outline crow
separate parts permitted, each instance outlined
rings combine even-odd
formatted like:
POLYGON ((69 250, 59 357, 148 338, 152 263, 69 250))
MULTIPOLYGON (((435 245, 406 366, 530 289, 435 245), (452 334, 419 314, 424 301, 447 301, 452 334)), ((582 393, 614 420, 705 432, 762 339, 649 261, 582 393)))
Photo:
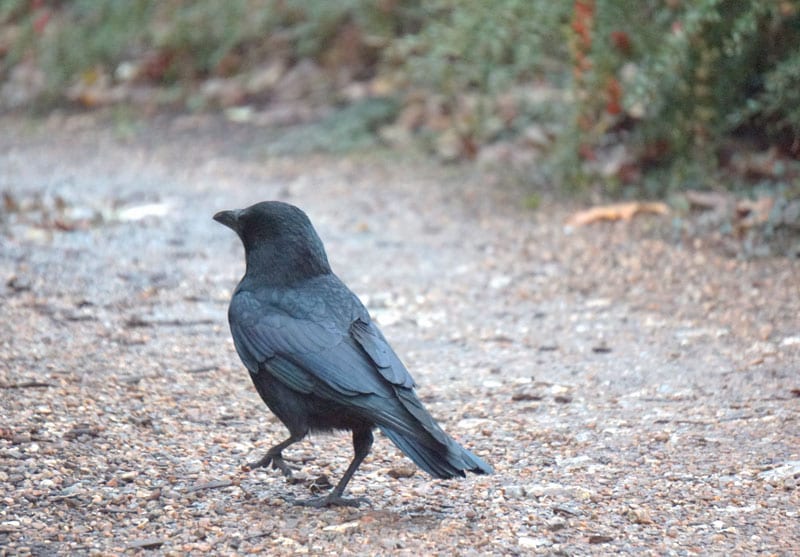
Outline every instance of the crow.
POLYGON ((465 477, 465 471, 490 475, 492 467, 448 436, 424 407, 414 391, 415 382, 355 294, 331 271, 324 246, 306 214, 296 206, 276 201, 265 201, 243 209, 218 212, 213 219, 237 232, 245 249, 246 271, 231 297, 228 318, 235 348, 263 401, 289 430, 289 438, 269 449, 263 458, 246 466, 251 469, 271 466, 290 477, 291 469, 284 460, 281 452, 313 431, 352 430, 354 457, 338 484, 326 497, 294 502, 301 505, 324 507, 338 505, 357 506, 363 499, 347 499, 342 496, 348 483, 373 446, 373 429, 377 427, 412 461, 435 478, 465 477))

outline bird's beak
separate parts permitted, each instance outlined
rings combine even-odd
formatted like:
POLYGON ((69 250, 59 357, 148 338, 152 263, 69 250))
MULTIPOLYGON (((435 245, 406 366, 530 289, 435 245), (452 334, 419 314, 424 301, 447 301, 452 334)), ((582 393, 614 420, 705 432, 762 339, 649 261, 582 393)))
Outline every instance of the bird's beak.
POLYGON ((241 210, 227 210, 225 211, 221 211, 215 214, 213 217, 214 220, 230 228, 238 233, 239 231, 239 225, 238 221, 241 210))

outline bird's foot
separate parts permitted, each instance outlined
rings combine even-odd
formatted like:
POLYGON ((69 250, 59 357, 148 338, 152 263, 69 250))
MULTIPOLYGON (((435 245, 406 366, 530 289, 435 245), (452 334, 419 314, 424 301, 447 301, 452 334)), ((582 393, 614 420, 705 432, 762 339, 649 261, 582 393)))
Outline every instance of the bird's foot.
POLYGON ((271 466, 274 469, 280 470, 285 477, 291 477, 293 471, 291 467, 285 462, 280 453, 274 454, 267 453, 264 457, 259 460, 245 465, 246 470, 253 470, 259 468, 271 466))
POLYGON ((337 506, 357 507, 363 504, 371 504, 369 500, 365 497, 351 498, 345 498, 339 495, 329 494, 328 496, 302 500, 293 500, 294 505, 318 508, 323 508, 337 506))

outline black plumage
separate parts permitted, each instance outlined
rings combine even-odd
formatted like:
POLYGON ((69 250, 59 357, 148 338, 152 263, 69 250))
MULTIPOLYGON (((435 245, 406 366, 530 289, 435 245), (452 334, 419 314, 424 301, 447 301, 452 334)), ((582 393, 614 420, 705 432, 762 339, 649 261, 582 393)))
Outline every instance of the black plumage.
POLYGON ((229 308, 229 322, 235 347, 264 402, 289 430, 289 438, 270 449, 264 457, 250 467, 272 466, 290 476, 291 471, 282 458, 282 450, 312 431, 352 430, 355 456, 339 483, 327 497, 304 502, 311 505, 358 504, 342 497, 346 485, 371 448, 374 428, 378 427, 418 466, 436 478, 464 477, 464 472, 491 473, 491 466, 446 435, 415 395, 414 381, 358 299, 331 270, 322 243, 307 216, 298 208, 282 202, 263 202, 244 209, 217 213, 213 218, 237 232, 245 247, 246 273, 235 290, 229 308))

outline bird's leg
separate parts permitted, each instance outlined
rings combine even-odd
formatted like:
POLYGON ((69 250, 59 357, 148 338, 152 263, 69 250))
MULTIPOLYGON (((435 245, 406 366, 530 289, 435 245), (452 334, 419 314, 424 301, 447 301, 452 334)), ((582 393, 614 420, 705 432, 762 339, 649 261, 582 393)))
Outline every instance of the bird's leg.
POLYGON ((370 428, 353 431, 353 435, 354 457, 341 479, 334 489, 325 497, 299 501, 294 501, 297 505, 316 507, 339 506, 351 506, 355 507, 362 503, 369 502, 366 498, 345 499, 342 495, 347 485, 359 466, 369 453, 373 442, 373 435, 370 428))
POLYGON ((304 434, 291 433, 289 438, 269 449, 265 456, 258 460, 251 463, 246 464, 247 469, 252 470, 257 468, 266 467, 271 464, 273 469, 277 469, 281 471, 285 477, 290 477, 292 474, 292 470, 282 457, 282 450, 286 448, 290 445, 301 440, 304 436, 304 434))

